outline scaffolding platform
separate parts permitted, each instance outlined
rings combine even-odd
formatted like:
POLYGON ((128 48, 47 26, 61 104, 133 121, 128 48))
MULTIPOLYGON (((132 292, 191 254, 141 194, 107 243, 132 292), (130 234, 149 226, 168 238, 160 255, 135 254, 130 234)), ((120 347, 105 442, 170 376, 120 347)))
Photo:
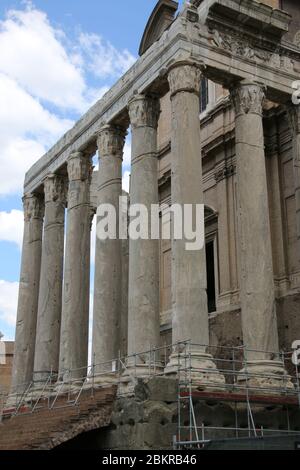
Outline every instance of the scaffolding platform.
POLYGON ((262 395, 235 393, 228 392, 202 391, 193 390, 191 391, 180 391, 180 398, 187 398, 207 400, 213 400, 225 402, 246 403, 250 400, 252 404, 273 405, 295 406, 299 406, 299 401, 298 397, 293 394, 293 396, 281 396, 269 394, 270 395, 262 395))
POLYGON ((276 352, 247 350, 244 346, 238 347, 229 347, 197 345, 187 343, 178 356, 178 424, 177 433, 174 437, 173 444, 173 449, 201 449, 208 446, 212 448, 219 442, 235 442, 238 449, 238 441, 242 439, 251 447, 251 440, 259 440, 259 445, 263 445, 261 439, 272 436, 278 440, 279 435, 291 436, 291 440, 299 438, 300 426, 300 386, 298 365, 291 360, 293 356, 293 352, 276 352), (254 373, 248 370, 248 361, 249 353, 262 358, 274 358, 282 364, 282 379, 271 373, 254 373), (192 361, 193 348, 204 351, 210 355, 217 366, 217 372, 204 366, 195 368, 192 361), (212 418, 209 406, 221 405, 220 413, 225 412, 224 418, 220 415, 217 419, 212 418), (221 373, 224 378, 224 383, 214 382, 213 374, 221 373), (243 381, 239 380, 242 373, 243 381))

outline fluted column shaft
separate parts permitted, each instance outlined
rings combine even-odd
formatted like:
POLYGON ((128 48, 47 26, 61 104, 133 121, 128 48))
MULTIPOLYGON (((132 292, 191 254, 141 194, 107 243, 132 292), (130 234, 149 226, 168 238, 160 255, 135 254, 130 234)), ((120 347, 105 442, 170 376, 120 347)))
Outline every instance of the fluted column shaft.
POLYGON ((59 369, 61 375, 69 369, 82 369, 72 373, 72 378, 78 378, 85 375, 88 358, 88 339, 89 305, 90 267, 90 229, 91 225, 90 192, 90 184, 92 168, 91 159, 78 152, 71 154, 68 160, 68 175, 69 179, 67 223, 65 257, 62 316, 61 325, 59 369))
POLYGON ((18 304, 14 356, 12 378, 12 391, 16 391, 18 386, 18 392, 24 390, 31 381, 33 377, 34 357, 38 302, 41 259, 44 205, 43 199, 39 195, 33 194, 23 196, 24 212, 24 229, 22 255, 20 279, 18 304))
POLYGON ((122 194, 122 168, 123 150, 126 132, 120 128, 108 125, 100 130, 98 138, 99 164, 97 201, 98 208, 101 204, 110 204, 115 210, 117 224, 116 229, 116 239, 102 239, 97 236, 96 243, 95 268, 94 295, 93 336, 93 361, 96 366, 95 371, 100 372, 109 368, 99 364, 117 358, 120 348, 120 335, 122 283, 122 242, 118 237, 119 203, 119 198, 122 194))
POLYGON ((62 301, 63 264, 64 250, 64 231, 65 209, 66 204, 65 195, 66 189, 65 180, 62 176, 54 175, 49 175, 44 182, 45 204, 44 237, 43 240, 41 270, 36 341, 34 368, 34 377, 36 381, 46 380, 50 372, 58 373, 59 357, 59 347, 62 301))
POLYGON ((296 213, 296 218, 297 236, 300 240, 300 105, 289 104, 291 105, 287 109, 292 136, 293 144, 293 163, 294 177, 295 191, 296 213))
MULTIPOLYGON (((129 283, 128 306, 128 355, 139 353, 159 345, 160 334, 159 315, 159 240, 151 240, 149 231, 149 239, 129 240, 129 283)), ((129 111, 132 133, 132 159, 130 205, 141 204, 145 206, 150 214, 151 204, 158 204, 157 143, 157 126, 160 109, 158 99, 137 95, 129 102, 129 111)), ((143 363, 149 360, 145 357, 138 360, 141 364, 141 371, 143 363)))
MULTIPOLYGON (((237 178, 237 202, 239 259, 240 271, 240 291, 242 318, 243 340, 247 349, 262 351, 278 351, 278 337, 275 304, 274 283, 268 201, 262 114, 262 106, 264 98, 264 89, 261 85, 244 81, 232 90, 232 96, 235 107, 237 178)), ((248 362, 271 359, 272 354, 250 351, 246 354, 248 362)))

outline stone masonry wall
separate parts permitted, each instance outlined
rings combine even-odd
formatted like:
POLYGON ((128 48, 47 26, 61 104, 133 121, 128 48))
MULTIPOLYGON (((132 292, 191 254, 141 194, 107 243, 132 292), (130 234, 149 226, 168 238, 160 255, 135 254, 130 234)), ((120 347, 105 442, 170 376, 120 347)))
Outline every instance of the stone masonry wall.
MULTIPOLYGON (((135 397, 119 397, 115 403, 110 426, 104 430, 95 431, 76 441, 76 448, 120 450, 155 450, 172 449, 173 439, 177 432, 178 414, 178 382, 174 379, 157 377, 147 380, 139 379, 135 389, 135 397)), ((240 436, 248 437, 248 422, 246 404, 237 404, 237 416, 234 404, 226 403, 212 399, 200 400, 194 403, 197 426, 227 427, 229 431, 219 430, 205 431, 205 438, 235 438, 235 431, 229 428, 234 428, 236 423, 236 416, 238 426, 246 430, 240 432, 240 436)), ((256 428, 274 428, 280 430, 287 429, 287 413, 283 406, 268 406, 256 405, 252 410, 256 428)), ((300 412, 298 407, 294 407, 289 414, 291 429, 300 430, 300 412)), ((189 410, 186 403, 182 403, 181 422, 183 426, 189 426, 189 410)), ((189 440, 189 430, 185 430, 181 436, 182 440, 189 440)), ((67 448, 72 448, 71 442, 67 448)))

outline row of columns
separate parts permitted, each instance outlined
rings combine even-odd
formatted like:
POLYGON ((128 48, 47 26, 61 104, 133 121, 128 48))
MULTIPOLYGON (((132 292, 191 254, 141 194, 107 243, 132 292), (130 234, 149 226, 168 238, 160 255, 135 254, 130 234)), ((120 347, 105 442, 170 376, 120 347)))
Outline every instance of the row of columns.
POLYGON ((60 175, 49 175, 44 182, 44 198, 39 194, 24 196, 24 232, 18 306, 14 360, 12 378, 12 390, 23 389, 34 380, 42 383, 52 373, 61 372, 60 379, 64 377, 68 370, 73 369, 72 378, 85 377, 87 368, 90 282, 90 233, 93 214, 90 203, 90 183, 93 169, 91 159, 78 152, 71 155, 67 163, 68 177, 68 185, 65 177, 60 175), (66 199, 68 203, 66 239, 64 241, 66 199))
MULTIPOLYGON (((90 232, 91 220, 90 199, 91 160, 81 153, 75 153, 68 159, 68 210, 64 276, 63 271, 63 253, 65 192, 64 177, 57 175, 49 176, 45 182, 45 213, 44 236, 42 245, 43 205, 39 197, 31 195, 24 199, 25 225, 18 312, 13 384, 30 381, 33 369, 41 375, 50 370, 79 369, 78 378, 85 375, 87 362, 89 299, 90 232)), ((275 303, 262 115, 264 88, 260 84, 241 82, 231 92, 236 114, 236 139, 240 284, 243 337, 246 348, 252 350, 247 358, 249 367, 257 371, 282 376, 285 372, 273 352, 278 352, 278 338, 275 303)), ((172 204, 204 204, 202 180, 201 133, 199 122, 199 95, 201 72, 197 64, 190 62, 180 62, 171 66, 168 73, 171 96, 172 128, 172 204)), ((172 292, 173 312, 172 323, 173 343, 191 340, 192 365, 196 370, 204 366, 211 374, 194 373, 201 379, 224 382, 206 348, 209 343, 209 332, 207 302, 205 248, 198 251, 186 251, 185 239, 172 241, 172 292)), ((159 240, 129 240, 128 356, 160 345, 159 311, 159 240)), ((122 277, 121 240, 101 240, 97 238, 96 246, 93 330, 93 363, 99 364, 117 357, 120 341, 121 283, 122 277)), ((154 96, 134 95, 128 106, 132 132, 132 166, 130 199, 132 204, 144 204, 147 208, 158 203, 157 162, 157 129, 159 114, 159 98, 154 96)), ((109 203, 115 206, 117 217, 122 189, 122 161, 126 130, 117 126, 107 125, 100 130, 98 138, 99 159, 98 204, 109 203)), ((171 355, 165 373, 175 373, 182 349, 178 345, 171 355)), ((149 357, 140 355, 134 369, 143 375, 149 357)))

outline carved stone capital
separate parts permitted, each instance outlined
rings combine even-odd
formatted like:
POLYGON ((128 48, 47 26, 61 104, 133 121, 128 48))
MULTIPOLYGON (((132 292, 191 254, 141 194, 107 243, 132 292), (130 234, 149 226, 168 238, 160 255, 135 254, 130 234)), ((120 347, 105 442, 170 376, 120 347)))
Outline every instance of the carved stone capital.
POLYGON ((99 151, 101 157, 108 156, 118 156, 122 157, 127 131, 120 127, 110 125, 106 125, 100 129, 98 136, 97 143, 99 151))
POLYGON ((287 114, 290 126, 290 128, 293 134, 293 136, 296 136, 300 134, 300 105, 294 105, 292 102, 290 105, 286 106, 287 114))
POLYGON ((201 72, 200 66, 197 64, 186 62, 178 62, 169 66, 168 75, 168 79, 171 93, 171 97, 178 93, 183 91, 197 94, 198 95, 200 94, 201 72))
POLYGON ((67 203, 66 202, 66 193, 67 191, 66 178, 60 175, 52 174, 48 176, 44 181, 44 185, 45 203, 59 201, 63 204, 67 203))
POLYGON ((75 152, 70 155, 67 164, 69 181, 80 181, 91 180, 92 173, 93 169, 91 157, 87 157, 80 152, 75 152))
POLYGON ((44 200, 42 196, 37 194, 26 194, 23 198, 24 218, 25 222, 29 222, 32 219, 43 219, 44 215, 44 200))
POLYGON ((216 171, 215 172, 214 177, 215 175, 215 180, 218 184, 221 181, 234 175, 236 171, 236 168, 234 164, 228 165, 230 166, 225 165, 221 168, 216 171))
POLYGON ((128 106, 130 121, 132 128, 147 127, 157 128, 158 120, 160 112, 160 103, 158 98, 154 97, 149 97, 142 95, 136 95, 129 102, 128 106))
POLYGON ((263 109, 262 108, 265 97, 265 89, 263 85, 258 84, 251 82, 242 82, 231 89, 231 96, 235 109, 236 115, 254 114, 258 114, 262 116, 263 109))

